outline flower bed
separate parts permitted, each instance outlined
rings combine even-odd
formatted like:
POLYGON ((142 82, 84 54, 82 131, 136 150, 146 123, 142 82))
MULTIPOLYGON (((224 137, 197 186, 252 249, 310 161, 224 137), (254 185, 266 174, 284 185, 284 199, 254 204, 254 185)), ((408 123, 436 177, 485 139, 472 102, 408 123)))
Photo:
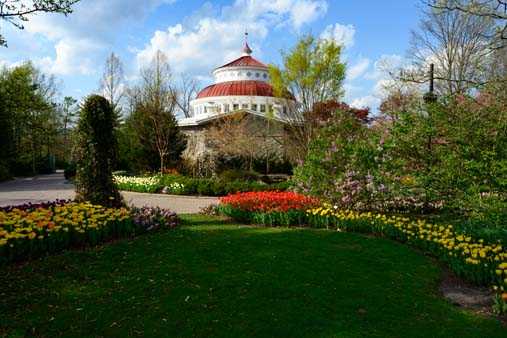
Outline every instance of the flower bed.
POLYGON ((0 263, 28 258, 36 257, 46 253, 59 251, 66 248, 75 246, 94 245, 112 239, 131 236, 162 227, 172 227, 176 225, 177 219, 175 214, 158 209, 152 212, 150 208, 135 209, 129 210, 125 208, 108 208, 88 203, 64 203, 61 201, 53 203, 34 204, 6 208, 0 212, 0 263), (142 215, 153 215, 147 218, 142 215))
POLYGON ((182 195, 222 196, 233 193, 251 191, 273 191, 286 190, 290 186, 289 182, 282 182, 270 184, 256 181, 236 180, 231 181, 220 178, 194 178, 185 176, 164 174, 147 177, 123 176, 114 175, 114 181, 119 190, 149 193, 160 193, 182 195))
POLYGON ((161 188, 160 181, 160 177, 157 176, 147 177, 119 176, 115 175, 113 177, 114 182, 120 191, 121 190, 132 191, 148 193, 153 193, 158 192, 161 188))
POLYGON ((297 224, 302 224, 306 218, 306 210, 310 207, 318 205, 319 201, 315 198, 292 192, 284 192, 275 191, 271 192, 253 192, 237 193, 221 198, 219 208, 222 213, 228 216, 243 222, 263 224, 274 226, 280 225, 287 226, 297 224))

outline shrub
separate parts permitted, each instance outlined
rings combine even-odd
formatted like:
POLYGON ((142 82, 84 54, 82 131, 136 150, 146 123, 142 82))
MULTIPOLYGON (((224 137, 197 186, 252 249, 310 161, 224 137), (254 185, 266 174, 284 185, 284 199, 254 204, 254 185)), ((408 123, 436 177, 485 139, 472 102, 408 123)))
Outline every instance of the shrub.
POLYGON ((194 178, 177 175, 159 175, 161 176, 143 177, 124 177, 120 178, 115 176, 115 182, 119 189, 124 190, 142 192, 160 192, 169 194, 219 196, 223 196, 231 193, 253 191, 272 191, 276 190, 281 191, 287 190, 291 187, 291 182, 283 182, 271 184, 241 180, 227 181, 215 178, 194 178))
POLYGON ((0 161, 0 182, 3 181, 10 179, 11 177, 9 170, 6 164, 5 164, 0 161))
POLYGON ((230 169, 223 171, 219 176, 221 180, 227 182, 232 181, 236 181, 240 180, 245 181, 255 181, 259 180, 259 174, 255 172, 237 169, 230 169))
POLYGON ((76 175, 76 170, 77 170, 75 161, 67 164, 64 170, 64 175, 65 179, 69 180, 74 178, 76 175))
POLYGON ((172 228, 178 226, 179 220, 176 213, 166 209, 162 209, 158 207, 150 207, 146 206, 141 208, 132 208, 131 213, 133 218, 133 222, 138 226, 147 231, 157 230, 163 228, 172 228))
POLYGON ((81 111, 79 122, 77 127, 78 139, 78 145, 76 153, 76 162, 77 166, 76 179, 76 200, 81 201, 89 201, 93 203, 108 206, 118 206, 122 204, 121 196, 113 183, 112 170, 116 155, 117 142, 114 132, 115 115, 112 107, 105 98, 97 95, 92 95, 87 98, 81 111))
POLYGON ((361 209, 375 207, 374 201, 382 199, 385 187, 380 174, 380 166, 384 160, 379 143, 379 136, 355 116, 349 112, 337 111, 329 119, 325 127, 321 128, 316 138, 310 143, 308 153, 304 162, 296 168, 293 180, 296 184, 297 191, 316 196, 332 202, 343 208, 357 208, 361 209))
POLYGON ((482 224, 486 218, 488 223, 501 223, 507 213, 507 135, 504 131, 507 123, 506 110, 499 104, 490 105, 477 103, 474 99, 461 97, 398 112, 386 120, 379 118, 373 126, 368 127, 348 115, 338 111, 319 132, 312 142, 306 160, 296 169, 294 178, 298 191, 321 197, 345 209, 387 212, 410 212, 415 213, 446 212, 478 219, 482 224), (486 196, 496 197, 494 202, 486 196))

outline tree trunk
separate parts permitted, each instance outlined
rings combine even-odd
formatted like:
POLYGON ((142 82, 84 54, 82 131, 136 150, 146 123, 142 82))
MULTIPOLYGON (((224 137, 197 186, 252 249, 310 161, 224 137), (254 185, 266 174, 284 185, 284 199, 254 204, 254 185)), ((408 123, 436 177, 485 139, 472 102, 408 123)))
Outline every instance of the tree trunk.
POLYGON ((163 154, 160 154, 160 172, 163 173, 165 168, 164 166, 165 166, 164 156, 165 157, 163 154))

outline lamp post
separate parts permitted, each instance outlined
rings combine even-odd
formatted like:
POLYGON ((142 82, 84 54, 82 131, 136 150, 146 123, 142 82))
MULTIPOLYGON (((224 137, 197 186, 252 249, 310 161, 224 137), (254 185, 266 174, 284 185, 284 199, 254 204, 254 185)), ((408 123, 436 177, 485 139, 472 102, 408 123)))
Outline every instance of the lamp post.
POLYGON ((428 92, 424 95, 424 99, 426 103, 429 103, 436 102, 437 98, 436 94, 434 92, 434 65, 432 62, 430 65, 429 77, 430 79, 429 88, 429 92, 428 92))

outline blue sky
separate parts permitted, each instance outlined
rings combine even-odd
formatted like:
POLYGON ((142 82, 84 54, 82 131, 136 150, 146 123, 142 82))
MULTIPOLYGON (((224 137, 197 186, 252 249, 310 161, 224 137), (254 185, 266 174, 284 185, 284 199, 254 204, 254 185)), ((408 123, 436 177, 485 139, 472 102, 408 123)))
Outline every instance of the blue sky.
POLYGON ((0 49, 0 65, 11 66, 30 59, 45 72, 54 74, 59 81, 62 95, 69 95, 79 98, 96 91, 106 56, 112 52, 118 53, 124 65, 127 82, 135 83, 139 69, 148 62, 158 49, 165 53, 176 77, 182 73, 196 77, 204 87, 211 81, 210 74, 213 68, 239 56, 245 28, 250 32, 250 43, 255 57, 266 63, 280 64, 280 50, 291 48, 301 35, 310 32, 317 36, 332 38, 345 45, 344 56, 348 65, 345 101, 356 106, 369 106, 376 109, 384 92, 382 88, 386 83, 384 68, 401 64, 408 48, 411 29, 416 29, 421 5, 420 0, 359 1, 337 0, 247 0, 198 1, 179 0, 81 0, 70 17, 47 14, 33 16, 24 31, 16 30, 5 22, 0 22, 0 29, 7 39, 10 47, 0 49))

